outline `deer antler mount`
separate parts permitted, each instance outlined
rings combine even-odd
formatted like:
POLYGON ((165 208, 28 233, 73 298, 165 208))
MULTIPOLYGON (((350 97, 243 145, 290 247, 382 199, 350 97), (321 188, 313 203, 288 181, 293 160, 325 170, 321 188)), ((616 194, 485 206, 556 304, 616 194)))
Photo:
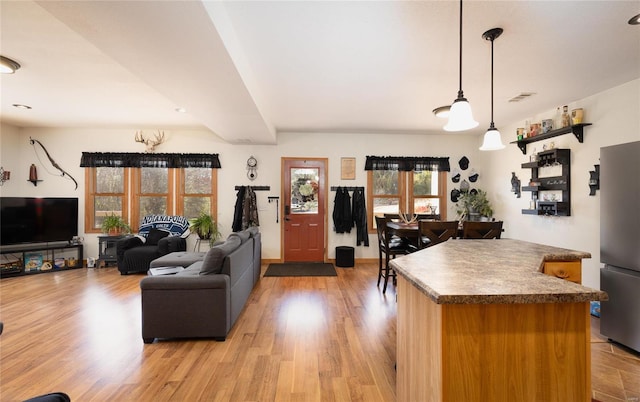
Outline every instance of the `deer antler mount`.
POLYGON ((158 132, 152 137, 146 137, 142 131, 137 131, 135 135, 135 141, 145 144, 146 148, 145 147, 145 152, 149 153, 154 152, 156 146, 164 142, 165 136, 163 131, 158 130, 158 132))

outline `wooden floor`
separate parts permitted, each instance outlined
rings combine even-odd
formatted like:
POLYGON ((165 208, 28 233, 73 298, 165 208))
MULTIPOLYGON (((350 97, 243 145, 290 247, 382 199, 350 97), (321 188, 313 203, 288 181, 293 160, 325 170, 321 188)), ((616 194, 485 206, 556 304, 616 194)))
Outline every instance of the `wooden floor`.
MULTIPOLYGON (((141 340, 139 282, 142 276, 120 276, 115 268, 83 269, 0 280, 0 318, 4 323, 4 332, 0 337, 0 401, 18 401, 47 392, 64 391, 77 401, 395 401, 395 347, 396 315, 395 288, 390 286, 385 297, 376 286, 377 264, 358 264, 356 268, 338 268, 338 277, 261 278, 241 316, 226 341, 198 340, 163 341, 145 346, 141 340)), ((637 401, 640 396, 640 357, 608 342, 598 335, 598 320, 593 318, 592 357, 594 397, 601 401, 637 401)))

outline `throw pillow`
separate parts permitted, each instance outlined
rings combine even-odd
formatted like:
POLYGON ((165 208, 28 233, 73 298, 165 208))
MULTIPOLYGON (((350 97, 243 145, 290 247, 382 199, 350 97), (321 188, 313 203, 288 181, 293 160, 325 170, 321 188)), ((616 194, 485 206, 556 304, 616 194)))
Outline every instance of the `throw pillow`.
POLYGON ((169 232, 153 228, 148 232, 147 239, 145 243, 147 245, 157 245, 160 239, 161 239, 168 236, 169 232))
POLYGON ((200 275, 219 274, 222 270, 225 257, 236 249, 241 245, 241 239, 236 236, 228 238, 225 242, 210 249, 205 256, 200 271, 200 275))

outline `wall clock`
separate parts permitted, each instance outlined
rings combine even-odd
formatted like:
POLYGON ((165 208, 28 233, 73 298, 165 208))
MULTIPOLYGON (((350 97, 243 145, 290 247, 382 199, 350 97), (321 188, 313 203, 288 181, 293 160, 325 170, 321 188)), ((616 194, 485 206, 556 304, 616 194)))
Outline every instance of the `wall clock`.
POLYGON ((247 163, 247 177, 252 181, 256 179, 257 177, 257 161, 255 157, 252 156, 248 158, 247 163))

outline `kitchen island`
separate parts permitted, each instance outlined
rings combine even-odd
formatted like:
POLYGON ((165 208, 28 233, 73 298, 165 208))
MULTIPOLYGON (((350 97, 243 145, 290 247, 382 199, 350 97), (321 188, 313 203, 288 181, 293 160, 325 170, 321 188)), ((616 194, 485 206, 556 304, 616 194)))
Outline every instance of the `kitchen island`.
POLYGON ((560 276, 557 269, 547 271, 546 267, 561 263, 579 267, 582 259, 591 257, 587 253, 510 239, 492 240, 457 240, 448 241, 392 261, 391 265, 398 274, 397 371, 397 401, 591 401, 589 308, 591 300, 606 300, 606 294, 554 276, 560 276))

